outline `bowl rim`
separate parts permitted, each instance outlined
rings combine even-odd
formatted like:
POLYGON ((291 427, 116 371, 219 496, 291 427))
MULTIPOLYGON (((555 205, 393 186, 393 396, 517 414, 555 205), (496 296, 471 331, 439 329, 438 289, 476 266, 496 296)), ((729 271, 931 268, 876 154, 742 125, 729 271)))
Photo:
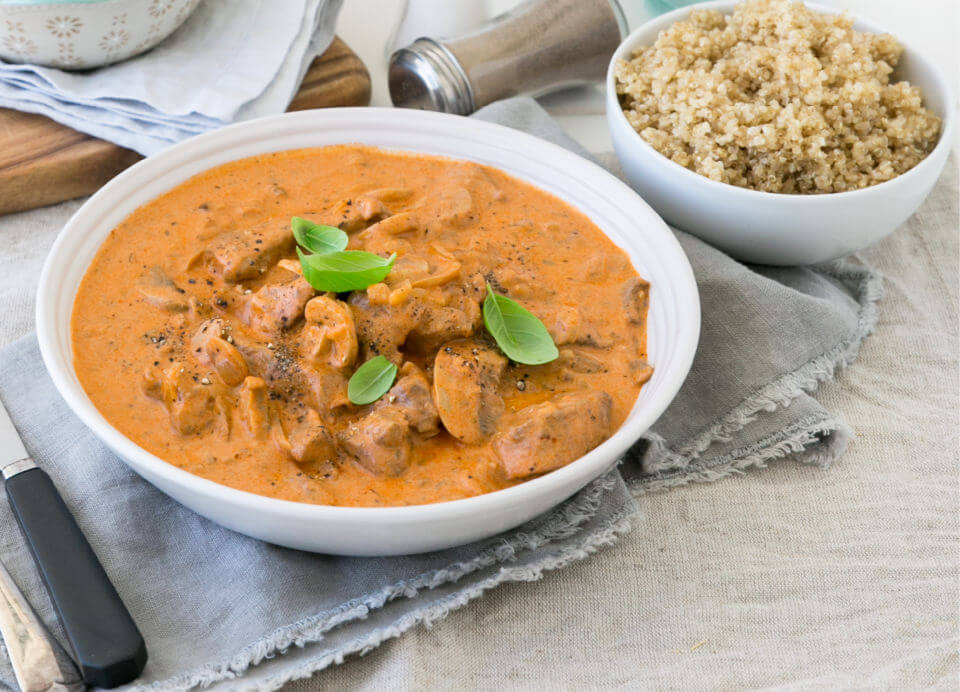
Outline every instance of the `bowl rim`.
POLYGON ((641 44, 641 40, 654 31, 658 33, 677 21, 687 18, 691 11, 699 9, 712 9, 727 14, 744 0, 708 0, 676 9, 652 18, 635 29, 620 43, 609 62, 605 82, 607 115, 617 119, 630 133, 644 155, 651 156, 666 164, 688 184, 702 184, 718 192, 741 196, 743 200, 757 202, 760 198, 802 204, 802 200, 851 199, 885 190, 894 184, 909 184, 909 180, 922 174, 926 169, 935 166, 944 149, 952 147, 956 114, 953 90, 941 69, 922 52, 910 43, 885 30, 870 20, 865 20, 842 8, 830 7, 802 0, 806 8, 822 14, 835 15, 848 14, 854 19, 854 27, 859 31, 893 35, 903 48, 903 55, 909 55, 910 59, 923 64, 932 76, 946 106, 944 114, 936 113, 941 119, 941 130, 938 142, 923 160, 907 171, 888 180, 860 189, 837 192, 807 193, 803 194, 762 191, 714 180, 689 169, 664 156, 645 140, 630 124, 620 106, 617 96, 614 72, 617 63, 641 44))
MULTIPOLYGON (((79 208, 60 231, 47 256, 39 280, 36 308, 37 337, 43 361, 60 395, 80 421, 140 475, 140 464, 163 481, 229 505, 271 515, 310 521, 377 522, 387 519, 401 524, 461 517, 487 511, 507 510, 528 495, 555 495, 567 481, 585 473, 595 479, 642 436, 672 401, 687 376, 700 338, 700 301, 693 270, 679 241, 655 211, 631 188, 598 165, 558 145, 510 127, 447 114, 399 109, 362 107, 319 109, 275 115, 234 124, 184 141, 135 164, 110 181, 79 208), (74 374, 72 357, 61 358, 57 335, 61 333, 55 308, 57 301, 55 264, 74 235, 96 225, 98 210, 141 171, 148 170, 156 177, 175 171, 224 139, 227 143, 218 150, 237 148, 243 140, 232 141, 239 135, 259 134, 301 120, 317 127, 340 116, 354 121, 365 118, 407 121, 424 131, 432 120, 439 126, 474 129, 506 147, 511 141, 541 148, 558 171, 584 166, 603 179, 605 188, 631 195, 660 224, 646 227, 644 233, 657 234, 681 271, 670 282, 683 309, 678 317, 675 345, 670 354, 676 365, 656 398, 648 401, 634 421, 626 420, 613 435, 591 451, 559 469, 517 485, 468 498, 425 504, 381 507, 332 506, 285 500, 233 488, 191 473, 140 447, 106 420, 79 385, 70 381, 74 374)), ((70 312, 77 292, 74 288, 69 294, 70 312)), ((238 160, 256 154, 245 154, 229 160, 238 160)), ((181 178, 174 186, 197 174, 181 178)), ((447 158, 469 158, 467 154, 447 158)))

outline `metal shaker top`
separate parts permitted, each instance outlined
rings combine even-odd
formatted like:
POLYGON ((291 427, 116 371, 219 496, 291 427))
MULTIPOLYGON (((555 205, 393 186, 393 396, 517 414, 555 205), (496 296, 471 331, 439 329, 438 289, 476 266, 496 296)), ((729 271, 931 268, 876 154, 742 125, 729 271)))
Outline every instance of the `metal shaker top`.
POLYGON ((398 106, 466 115, 476 110, 472 88, 468 77, 458 61, 443 44, 430 38, 420 38, 408 46, 397 51, 391 56, 388 75, 390 93, 393 103, 398 106))

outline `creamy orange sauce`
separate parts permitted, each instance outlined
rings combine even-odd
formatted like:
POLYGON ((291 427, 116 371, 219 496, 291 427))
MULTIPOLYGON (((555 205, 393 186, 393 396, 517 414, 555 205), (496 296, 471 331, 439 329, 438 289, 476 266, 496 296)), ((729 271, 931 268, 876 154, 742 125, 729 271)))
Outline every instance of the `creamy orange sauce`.
MULTIPOLYGON (((233 162, 198 175, 136 210, 110 233, 84 277, 72 311, 74 366, 85 391, 109 422, 138 445, 174 465, 215 482, 262 495, 310 503, 362 506, 432 503, 491 492, 526 480, 529 468, 519 469, 514 445, 511 467, 498 440, 531 417, 532 407, 570 393, 601 392, 609 411, 600 434, 588 426, 576 442, 592 448, 624 421, 651 370, 645 361, 646 286, 623 253, 584 215, 557 198, 490 167, 436 157, 393 153, 361 146, 338 146, 267 154, 233 162), (386 469, 361 460, 346 439, 363 419, 395 401, 394 390, 374 406, 356 406, 345 400, 346 379, 367 358, 381 352, 433 387, 435 365, 446 344, 467 338, 466 361, 474 344, 502 368, 481 395, 497 409, 492 418, 481 410, 480 440, 455 439, 457 411, 404 432, 403 462, 386 469), (357 325, 358 344, 354 358, 344 344, 311 337, 302 307, 266 324, 252 301, 273 285, 304 287, 292 264, 277 261, 295 259, 292 242, 273 256, 252 255, 250 272, 220 262, 223 239, 251 229, 288 228, 292 215, 346 228, 352 248, 399 257, 386 282, 352 295, 326 296, 357 325), (538 366, 506 364, 485 332, 479 310, 487 281, 537 315, 550 331, 562 354, 556 362, 538 366), (199 332, 210 325, 242 355, 236 376, 212 348, 199 332), (250 408, 254 381, 265 382, 260 408, 250 408), (298 446, 295 440, 322 427, 322 445, 313 438, 298 446)), ((541 452, 531 475, 572 460, 543 461, 541 452)))

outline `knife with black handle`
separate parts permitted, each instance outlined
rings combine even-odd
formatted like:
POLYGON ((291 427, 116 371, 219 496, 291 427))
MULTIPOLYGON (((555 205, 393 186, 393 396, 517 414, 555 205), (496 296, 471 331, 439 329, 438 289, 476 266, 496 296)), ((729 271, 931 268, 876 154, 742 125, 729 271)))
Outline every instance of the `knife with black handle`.
POLYGON ((27 453, 6 411, 0 402, 0 466, 9 500, 57 613, 84 681, 93 686, 112 688, 135 679, 143 669, 147 659, 145 644, 141 634, 91 547, 70 513, 50 477, 36 465, 27 453))

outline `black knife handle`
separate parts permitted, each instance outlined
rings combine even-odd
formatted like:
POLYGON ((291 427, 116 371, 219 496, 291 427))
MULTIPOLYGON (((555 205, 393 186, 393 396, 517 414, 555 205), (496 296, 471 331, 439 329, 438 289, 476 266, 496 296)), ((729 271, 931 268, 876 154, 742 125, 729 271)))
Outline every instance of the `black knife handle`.
POLYGON ((49 476, 38 467, 13 475, 5 481, 7 494, 69 641, 85 682, 98 687, 111 688, 133 680, 143 670, 147 657, 144 639, 91 547, 69 511, 49 476))

